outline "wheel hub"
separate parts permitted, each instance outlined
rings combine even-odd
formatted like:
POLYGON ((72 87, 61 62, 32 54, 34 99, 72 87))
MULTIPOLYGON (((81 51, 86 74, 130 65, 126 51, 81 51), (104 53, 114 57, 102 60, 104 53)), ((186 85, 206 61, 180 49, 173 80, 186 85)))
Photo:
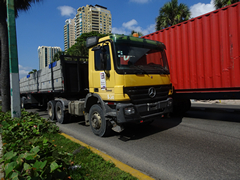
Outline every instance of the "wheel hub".
POLYGON ((48 112, 49 116, 52 116, 52 106, 49 106, 48 112))
POLYGON ((57 110, 57 115, 60 120, 60 118, 62 113, 61 108, 58 107, 57 110))
POLYGON ((92 123, 92 127, 95 129, 100 129, 101 127, 101 118, 99 114, 98 113, 94 113, 91 120, 92 123))

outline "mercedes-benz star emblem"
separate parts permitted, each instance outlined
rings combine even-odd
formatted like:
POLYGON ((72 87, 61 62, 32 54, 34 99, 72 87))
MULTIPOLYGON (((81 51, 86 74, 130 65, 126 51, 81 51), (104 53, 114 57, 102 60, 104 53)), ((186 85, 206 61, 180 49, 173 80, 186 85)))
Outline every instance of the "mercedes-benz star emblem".
POLYGON ((148 93, 151 98, 154 98, 156 95, 156 89, 154 87, 150 87, 152 88, 149 88, 148 93))

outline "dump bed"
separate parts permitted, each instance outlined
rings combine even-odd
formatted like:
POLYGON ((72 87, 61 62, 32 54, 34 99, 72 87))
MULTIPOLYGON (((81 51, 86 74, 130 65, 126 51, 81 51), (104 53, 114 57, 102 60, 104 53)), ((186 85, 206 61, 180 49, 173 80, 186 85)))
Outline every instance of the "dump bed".
POLYGON ((83 91, 88 87, 88 65, 86 61, 81 60, 86 57, 70 57, 73 59, 69 59, 68 56, 62 56, 60 61, 57 61, 53 63, 49 64, 49 66, 42 69, 34 73, 28 75, 20 80, 20 94, 31 93, 52 93, 56 92, 65 93, 77 93, 83 91))

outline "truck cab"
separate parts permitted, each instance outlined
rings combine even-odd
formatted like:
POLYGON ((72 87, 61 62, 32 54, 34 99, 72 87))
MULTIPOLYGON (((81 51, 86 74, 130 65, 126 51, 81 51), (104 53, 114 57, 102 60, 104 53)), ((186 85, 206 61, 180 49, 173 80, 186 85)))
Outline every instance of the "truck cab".
POLYGON ((87 38, 86 45, 89 50, 88 68, 89 92, 84 101, 84 112, 86 122, 90 124, 93 131, 96 135, 103 136, 108 133, 109 127, 118 132, 123 131, 125 123, 145 123, 161 117, 163 115, 172 112, 172 100, 169 96, 172 92, 172 88, 170 80, 170 76, 165 51, 165 45, 161 42, 143 39, 130 36, 120 35, 110 35, 103 38, 93 37, 87 38))

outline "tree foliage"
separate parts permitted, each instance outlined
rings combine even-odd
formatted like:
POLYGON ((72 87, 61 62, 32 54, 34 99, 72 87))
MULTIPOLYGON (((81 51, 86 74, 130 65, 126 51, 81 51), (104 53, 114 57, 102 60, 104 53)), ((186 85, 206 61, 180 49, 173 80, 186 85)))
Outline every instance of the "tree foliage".
POLYGON ((31 71, 27 74, 32 74, 38 71, 36 70, 38 69, 32 69, 32 71, 31 71))
POLYGON ((218 9, 224 7, 228 5, 230 5, 234 3, 239 2, 239 0, 214 0, 214 5, 216 9, 218 9))
POLYGON ((171 0, 171 1, 164 4, 162 8, 161 7, 159 11, 159 15, 156 19, 156 30, 160 30, 171 26, 182 22, 188 20, 190 17, 190 11, 187 5, 180 3, 178 6, 178 0, 171 0))
MULTIPOLYGON (((1 50, 0 48, 1 54, 1 76, 0 80, 1 86, 2 106, 2 111, 5 112, 9 110, 10 110, 10 83, 9 70, 9 66, 8 39, 7 22, 6 24, 7 17, 6 0, 0 0, 0 34, 1 50)), ((15 13, 15 17, 18 17, 19 12, 22 11, 26 11, 30 8, 32 3, 38 2, 42 0, 14 0, 15 13)))
POLYGON ((64 54, 66 52, 62 51, 58 51, 58 52, 54 54, 53 61, 54 62, 60 60, 60 56, 64 54))
POLYGON ((88 49, 86 47, 86 41, 88 37, 97 36, 100 38, 103 37, 110 35, 108 34, 101 34, 97 32, 92 31, 92 32, 87 33, 83 33, 81 36, 76 39, 76 43, 71 47, 67 50, 67 54, 69 55, 76 56, 88 56, 88 49))

